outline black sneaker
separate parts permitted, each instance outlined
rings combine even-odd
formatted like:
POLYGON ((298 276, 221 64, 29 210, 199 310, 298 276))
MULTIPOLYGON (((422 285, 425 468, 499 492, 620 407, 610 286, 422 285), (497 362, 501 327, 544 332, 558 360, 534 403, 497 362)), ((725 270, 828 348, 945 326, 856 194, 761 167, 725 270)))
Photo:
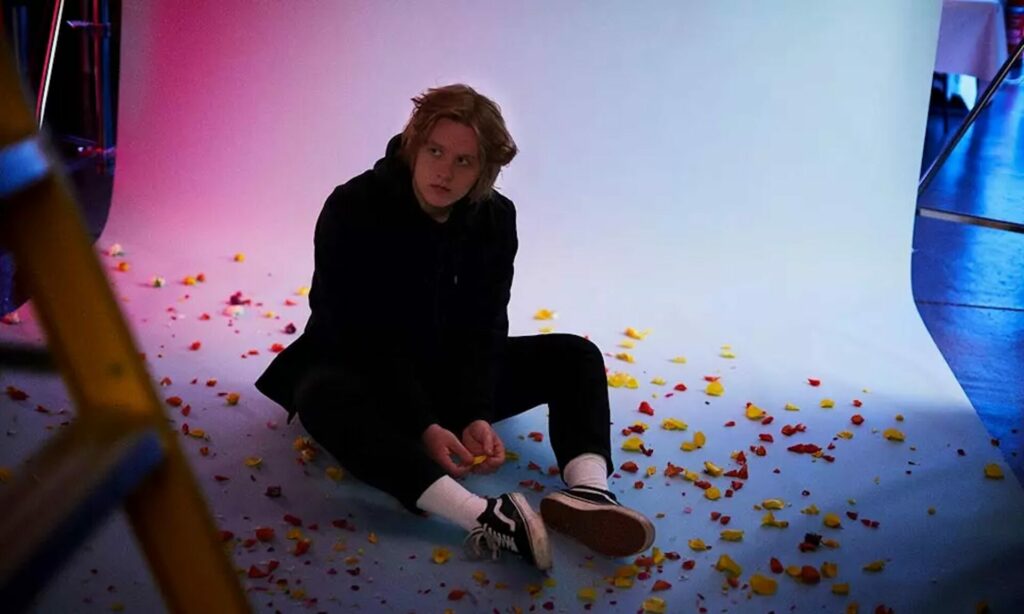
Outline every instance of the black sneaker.
POLYGON ((495 498, 487 498, 487 508, 477 519, 481 525, 471 530, 466 540, 478 557, 482 554, 485 546, 492 552, 492 558, 496 559, 500 550, 508 550, 521 556, 528 562, 543 570, 551 569, 552 563, 550 545, 546 529, 539 515, 531 508, 523 495, 519 493, 507 493, 495 498))
POLYGON ((576 486, 550 494, 543 499, 540 507, 543 520, 549 527, 573 537, 596 552, 609 556, 620 557, 635 555, 648 549, 654 543, 655 531, 653 523, 643 515, 620 504, 612 493, 606 490, 585 486, 576 486))

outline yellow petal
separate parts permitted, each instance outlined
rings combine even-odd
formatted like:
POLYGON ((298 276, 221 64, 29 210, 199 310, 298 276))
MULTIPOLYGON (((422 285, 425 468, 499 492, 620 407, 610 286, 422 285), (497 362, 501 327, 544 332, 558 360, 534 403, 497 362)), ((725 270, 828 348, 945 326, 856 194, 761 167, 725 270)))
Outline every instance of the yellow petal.
POLYGON ((306 296, 310 293, 310 288, 306 286, 301 286, 303 287, 299 287, 296 291, 296 295, 301 296, 306 296))
POLYGON ((722 396, 724 393, 724 386, 718 380, 709 382, 705 389, 705 393, 710 396, 722 396))
POLYGON ((829 513, 824 516, 823 520, 823 524, 828 527, 833 528, 841 528, 841 523, 840 519, 838 515, 833 513, 829 513))
POLYGON ((434 547, 432 554, 432 559, 435 564, 443 564, 447 562, 451 557, 451 552, 447 548, 439 547, 434 547))
POLYGON ((533 315, 534 319, 539 320, 552 320, 555 316, 555 312, 551 310, 547 309, 540 309, 533 315))
POLYGON ((368 537, 368 539, 369 543, 373 544, 377 544, 378 543, 378 539, 377 535, 373 532, 369 532, 368 537))
POLYGON ((990 463, 985 465, 984 472, 986 478, 995 479, 1004 479, 1004 474, 1001 468, 998 464, 994 463, 990 463))
POLYGON ((636 343, 634 341, 628 340, 624 340, 619 343, 618 346, 627 349, 631 349, 635 348, 636 343))
POLYGON ((895 416, 895 420, 899 422, 903 422, 904 421, 904 417, 902 414, 898 414, 895 416))
POLYGON ((754 593, 760 595, 774 595, 777 590, 777 581, 771 578, 758 574, 753 574, 750 579, 750 584, 754 593))
POLYGON ((657 472, 657 468, 653 466, 651 466, 647 468, 646 473, 646 477, 650 477, 656 474, 657 472))
POLYGON ((838 583, 832 585, 831 590, 832 594, 840 595, 844 596, 849 594, 849 583, 838 583))
POLYGON ((665 385, 667 383, 666 380, 660 377, 656 377, 651 380, 651 384, 661 386, 665 385))
POLYGON ((677 364, 684 364, 688 361, 685 357, 681 356, 677 356, 673 358, 670 361, 677 364))
POLYGON ((883 431, 883 436, 887 439, 891 441, 901 442, 905 440, 904 434, 900 431, 894 428, 890 428, 883 431))
POLYGON ((721 539, 726 541, 730 541, 737 542, 742 540, 744 532, 743 530, 723 530, 720 535, 721 539))
POLYGON ((697 431, 694 435, 694 443, 698 448, 702 448, 706 442, 706 437, 703 432, 697 431))
POLYGON ((801 509, 801 513, 811 515, 816 515, 820 513, 819 509, 816 505, 812 504, 802 510, 801 509))
POLYGON ((834 408, 836 402, 832 399, 826 399, 828 398, 824 399, 820 402, 820 407, 823 408, 834 408))
POLYGON ((791 403, 787 403, 785 406, 785 410, 788 411, 799 411, 799 407, 791 403))
POLYGON ((837 432, 837 437, 848 440, 853 438, 854 434, 850 431, 842 431, 838 433, 837 432))
POLYGON ((765 416, 765 411, 757 406, 751 403, 746 407, 745 414, 748 419, 755 420, 762 420, 765 416))
POLYGON ((684 469, 683 473, 684 479, 693 482, 700 480, 700 476, 696 472, 684 469))
POLYGON ((683 451, 691 452, 697 449, 697 445, 693 442, 682 442, 681 446, 680 446, 683 451))
POLYGON ((730 557, 726 554, 721 554, 715 565, 716 570, 723 572, 731 576, 739 576, 742 572, 742 568, 730 557))
POLYGON ((635 358, 630 354, 626 352, 620 352, 615 355, 615 358, 624 361, 628 363, 635 363, 635 358))
POLYGON ((301 539, 303 535, 301 530, 297 527, 293 527, 286 532, 286 539, 291 540, 296 540, 301 539))
POLYGON ((838 567, 837 563, 831 562, 823 562, 821 568, 821 575, 826 578, 833 578, 837 577, 838 573, 838 567))
POLYGON ((547 326, 546 327, 542 327, 538 329, 538 332, 542 334, 547 334, 551 333, 555 330, 553 327, 547 326))
POLYGON ((732 352, 727 350, 723 350, 720 354, 720 357, 727 359, 735 359, 736 355, 732 352))
POLYGON ((628 589, 632 587, 634 582, 633 578, 623 577, 616 577, 614 580, 614 585, 618 588, 628 589))
POLYGON ((251 468, 259 467, 262 462, 262 457, 249 457, 245 459, 245 465, 251 468))
POLYGON ((665 614, 667 605, 663 598, 656 597, 649 597, 643 601, 643 610, 645 614, 665 614))
POLYGON ((666 557, 659 547, 654 547, 652 551, 652 558, 655 565, 659 565, 665 561, 666 557))
POLYGON ((646 329, 642 331, 639 331, 629 326, 624 332, 625 335, 633 339, 642 340, 651 333, 651 329, 646 329))
POLYGON ((338 481, 342 480, 344 476, 344 472, 342 468, 335 466, 328 466, 325 471, 328 478, 334 481, 338 481))
POLYGON ((480 464, 481 464, 487 460, 487 456, 485 455, 478 455, 473 458, 472 466, 476 466, 480 464))
POLYGON ((638 437, 629 437, 623 442, 622 449, 628 451, 638 452, 643 444, 643 440, 638 437))
POLYGON ((597 596, 595 588, 587 587, 581 589, 577 592, 577 596, 580 600, 588 602, 592 602, 596 601, 597 596))
POLYGON ((638 568, 634 565, 630 564, 631 565, 621 565, 616 569, 615 574, 616 577, 628 577, 630 578, 635 577, 638 572, 638 568))
POLYGON ((233 258, 235 262, 244 262, 245 260, 245 254, 240 252, 235 254, 233 258))
POLYGON ((761 504, 763 508, 770 510, 780 510, 784 508, 784 501, 780 499, 765 499, 761 504))
POLYGON ((721 492, 717 487, 711 486, 704 491, 704 496, 708 499, 713 501, 718 500, 721 496, 721 492))
POLYGON ((695 538, 688 541, 688 545, 692 550, 697 551, 704 551, 710 548, 699 538, 695 538))
POLYGON ((228 405, 237 405, 239 401, 240 397, 240 393, 231 392, 226 397, 226 401, 228 405))
POLYGON ((188 435, 192 437, 201 439, 206 437, 206 432, 202 429, 197 428, 193 428, 189 430, 188 435))
POLYGON ((722 468, 714 464, 709 461, 705 461, 704 466, 705 472, 714 477, 720 477, 724 471, 722 468))
POLYGON ((865 571, 878 572, 882 571, 885 566, 885 560, 876 560, 864 566, 863 568, 865 571))
POLYGON ((661 425, 662 429, 667 430, 677 430, 682 431, 687 429, 688 425, 684 422, 676 418, 667 418, 663 420, 661 425))
POLYGON ((780 520, 776 519, 771 511, 769 511, 763 516, 762 521, 762 526, 774 527, 779 528, 786 528, 789 526, 789 522, 784 520, 780 520))

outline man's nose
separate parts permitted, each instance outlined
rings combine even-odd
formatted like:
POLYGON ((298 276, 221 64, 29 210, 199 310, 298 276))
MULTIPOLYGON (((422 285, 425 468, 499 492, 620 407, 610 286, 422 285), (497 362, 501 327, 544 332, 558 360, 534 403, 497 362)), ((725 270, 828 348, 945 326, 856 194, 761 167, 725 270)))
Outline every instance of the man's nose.
POLYGON ((454 163, 448 162, 441 162, 438 166, 437 170, 439 179, 446 180, 451 180, 454 175, 454 163))

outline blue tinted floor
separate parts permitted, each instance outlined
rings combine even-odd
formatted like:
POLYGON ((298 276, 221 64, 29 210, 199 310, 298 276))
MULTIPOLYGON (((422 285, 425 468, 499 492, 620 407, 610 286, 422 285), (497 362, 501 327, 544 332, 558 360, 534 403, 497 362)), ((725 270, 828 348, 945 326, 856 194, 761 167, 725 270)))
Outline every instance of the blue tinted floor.
MULTIPOLYGON (((915 229, 912 268, 914 298, 926 326, 985 425, 1019 479, 1024 480, 1023 438, 1021 432, 1024 413, 1024 276, 1024 235, 1009 231, 918 217, 915 229)), ((1024 118, 1024 90, 1017 72, 999 90, 990 105, 959 144, 920 201, 920 205, 948 212, 981 216, 1014 223, 1024 223, 1024 142, 1018 134, 1024 118)), ((930 116, 925 155, 926 162, 936 155, 944 139, 941 114, 930 116)), ((949 136, 964 118, 962 113, 952 117, 949 136)))

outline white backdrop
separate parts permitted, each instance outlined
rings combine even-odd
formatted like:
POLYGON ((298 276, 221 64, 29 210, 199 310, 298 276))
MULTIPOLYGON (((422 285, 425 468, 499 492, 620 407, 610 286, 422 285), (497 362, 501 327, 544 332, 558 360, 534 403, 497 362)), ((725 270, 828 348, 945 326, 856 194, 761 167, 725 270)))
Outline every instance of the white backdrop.
MULTIPOLYGON (((769 555, 796 560, 795 545, 805 530, 821 530, 820 519, 799 516, 801 489, 814 490, 818 507, 857 505, 883 520, 883 532, 862 535, 853 522, 838 553, 863 608, 883 603, 912 611, 964 610, 985 598, 998 605, 1021 602, 1012 580, 1020 572, 1024 502, 1017 480, 985 481, 980 467, 1000 458, 921 322, 910 295, 910 253, 916 186, 938 28, 940 2, 656 2, 637 5, 608 2, 230 2, 125 3, 116 195, 103 244, 125 243, 140 282, 123 289, 142 345, 171 357, 154 375, 217 371, 243 393, 246 423, 212 422, 229 433, 280 415, 250 387, 268 359, 234 360, 247 343, 277 336, 281 322, 254 317, 238 323, 246 342, 221 329, 207 353, 197 356, 174 347, 202 333, 187 322, 155 326, 173 297, 143 288, 148 275, 216 271, 217 295, 189 313, 214 312, 237 289, 275 305, 310 279, 312 223, 331 188, 369 167, 410 115, 411 97, 432 86, 464 81, 499 103, 521 151, 497 185, 519 208, 520 251, 510 313, 513 335, 537 332, 531 314, 541 306, 559 311, 556 329, 588 335, 612 355, 627 325, 654 330, 636 349, 633 366, 608 356, 608 367, 637 375, 641 390, 611 392, 616 424, 633 422, 641 398, 662 405, 656 420, 675 414, 709 433, 706 456, 695 460, 678 451, 678 440, 653 428, 648 440, 662 445, 655 464, 728 460, 728 453, 757 442, 758 426, 743 419, 744 402, 756 402, 783 422, 804 422, 822 446, 849 424, 851 398, 862 398, 869 422, 852 442, 838 441, 835 464, 811 463, 776 444, 759 473, 725 508, 747 516, 748 537, 734 554, 748 572, 765 570, 769 555), (750 505, 781 492, 793 502, 791 535, 760 532, 750 505), (670 400, 647 381, 656 376, 685 381, 691 390, 670 400), (701 392, 705 374, 722 375, 727 396, 713 400, 701 392), (880 430, 898 425, 909 437, 903 446, 882 439, 880 430), (880 557, 893 561, 885 573, 865 574, 859 566, 880 557), (826 395, 838 400, 834 413, 817 407, 826 395), (719 358, 721 344, 731 344, 736 360, 719 358), (228 261, 239 250, 248 256, 244 267, 228 261), (781 410, 788 401, 801 406, 799 415, 781 410), (680 367, 667 361, 680 353, 690 360, 680 367), (808 377, 822 378, 822 389, 808 387, 808 377), (968 448, 967 461, 952 451, 968 448)), ((686 538, 718 535, 707 522, 708 502, 689 492, 690 517, 679 518, 679 486, 625 493, 644 512, 675 511, 658 529, 662 549, 686 551, 686 538)), ((762 608, 837 607, 844 599, 780 578, 780 595, 762 608)), ((690 604, 694 590, 714 599, 722 582, 704 554, 696 573, 666 600, 690 604)), ((561 607, 573 607, 575 590, 591 579, 569 558, 555 560, 561 607)), ((210 488, 214 508, 226 522, 270 504, 259 498, 248 504, 210 488)), ((507 439, 543 427, 543 415, 529 414, 501 431, 507 439)), ((359 497, 328 491, 314 506, 358 505, 359 497)), ((379 579, 388 580, 404 557, 400 552, 376 568, 379 579)), ((645 596, 638 592, 617 602, 622 611, 635 611, 645 596)), ((340 589, 338 603, 373 604, 340 589)), ((301 327, 306 311, 301 305, 286 314, 301 327)), ((394 600, 415 605, 423 596, 410 591, 394 600)), ((489 596, 499 607, 522 597, 489 596)), ((491 578, 517 571, 490 567, 491 578)), ((528 475, 507 475, 509 487, 528 475)))

